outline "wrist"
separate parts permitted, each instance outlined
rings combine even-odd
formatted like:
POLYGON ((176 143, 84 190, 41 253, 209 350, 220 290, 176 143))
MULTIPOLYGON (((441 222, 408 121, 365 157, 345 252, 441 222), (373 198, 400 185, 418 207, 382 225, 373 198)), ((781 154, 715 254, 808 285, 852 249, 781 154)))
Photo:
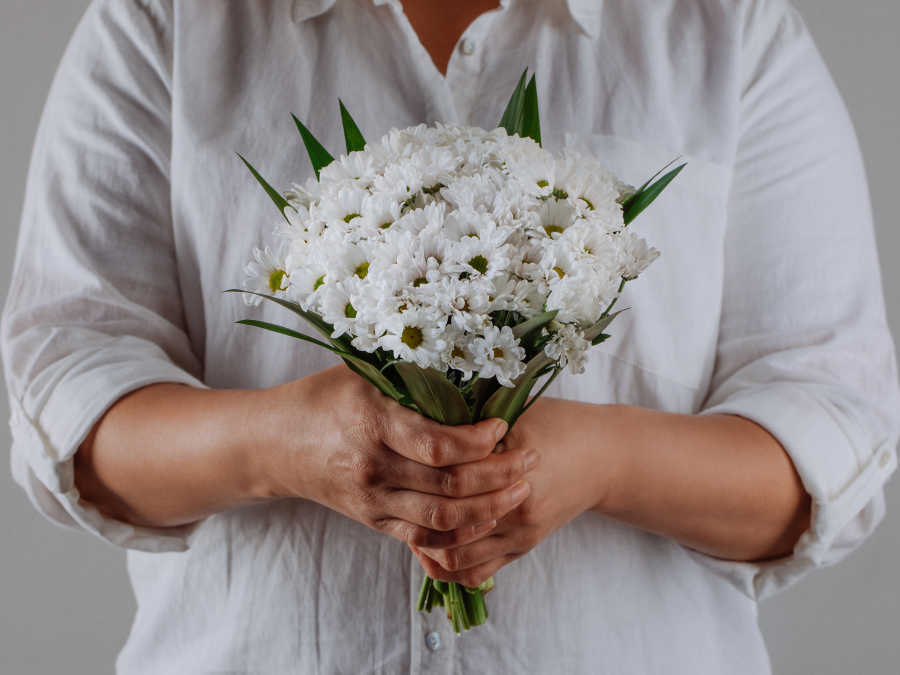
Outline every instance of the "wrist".
POLYGON ((629 495, 634 491, 633 467, 639 446, 637 431, 649 420, 642 420, 641 416, 645 409, 635 406, 620 404, 609 404, 604 407, 607 413, 600 422, 601 427, 594 445, 596 456, 597 468, 594 474, 598 478, 594 483, 594 492, 595 498, 589 509, 613 517, 627 511, 629 495))
POLYGON ((282 497, 279 485, 275 478, 278 474, 276 456, 278 449, 279 435, 275 429, 271 389, 266 389, 252 390, 231 390, 215 392, 228 398, 228 404, 221 406, 222 416, 219 426, 223 435, 220 446, 223 450, 223 464, 227 467, 233 491, 240 503, 253 503, 282 497))
POLYGON ((314 472, 309 464, 317 446, 325 434, 318 410, 321 397, 315 395, 321 388, 316 386, 316 374, 273 387, 245 392, 251 400, 245 409, 251 411, 242 432, 244 439, 241 464, 245 473, 245 485, 252 499, 304 498, 316 499, 315 487, 310 479, 314 472))

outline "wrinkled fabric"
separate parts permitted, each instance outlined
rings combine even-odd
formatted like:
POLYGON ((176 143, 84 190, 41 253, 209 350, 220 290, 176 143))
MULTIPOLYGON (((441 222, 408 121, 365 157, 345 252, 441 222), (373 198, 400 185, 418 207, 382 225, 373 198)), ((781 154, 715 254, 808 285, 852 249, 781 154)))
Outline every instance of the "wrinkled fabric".
POLYGON ((12 410, 12 471, 38 510, 57 523, 83 529, 125 549, 139 610, 116 666, 121 673, 560 673, 757 675, 771 671, 757 623, 757 601, 844 557, 864 540, 884 517, 883 485, 896 468, 900 398, 892 337, 888 329, 865 174, 847 110, 800 16, 783 0, 572 0, 507 2, 476 19, 441 77, 396 2, 357 0, 276 0, 250 3, 167 0, 97 0, 78 27, 55 78, 36 140, 11 288, 3 317, 2 348, 12 410), (688 414, 728 413, 747 417, 770 431, 784 446, 813 500, 813 522, 790 557, 757 565, 717 560, 592 512, 580 516, 498 574, 487 626, 455 638, 443 616, 413 611, 422 571, 405 545, 309 501, 284 500, 232 510, 180 528, 142 528, 108 518, 78 498, 71 458, 94 423, 124 393, 155 382, 179 382, 198 387, 269 387, 334 364, 325 350, 232 325, 242 317, 284 322, 278 307, 250 309, 223 289, 238 285, 250 249, 263 242, 276 214, 234 153, 240 152, 282 189, 312 173, 289 116, 295 112, 334 153, 343 147, 336 100, 342 98, 369 139, 393 127, 440 121, 493 127, 525 66, 537 71, 545 147, 570 145, 595 154, 623 179, 636 186, 677 155, 688 167, 635 226, 663 256, 624 291, 611 339, 592 350, 584 375, 560 377, 547 394, 594 403, 622 403, 688 414), (439 631, 441 648, 430 650, 425 636, 439 631))

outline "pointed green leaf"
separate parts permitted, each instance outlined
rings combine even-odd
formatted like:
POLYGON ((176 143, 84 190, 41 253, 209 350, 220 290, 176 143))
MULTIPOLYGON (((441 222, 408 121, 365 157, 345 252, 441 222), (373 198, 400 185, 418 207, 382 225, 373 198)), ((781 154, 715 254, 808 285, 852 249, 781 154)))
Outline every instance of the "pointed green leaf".
POLYGON ((249 319, 242 319, 234 323, 257 327, 285 335, 317 345, 335 353, 342 355, 347 353, 310 336, 303 334, 286 327, 267 322, 249 319))
POLYGON ((339 98, 340 111, 347 153, 364 150, 366 143, 364 138, 360 130, 342 102, 339 98))
POLYGON ((512 426, 522 409, 536 381, 532 377, 511 388, 502 386, 495 392, 482 407, 481 414, 482 419, 497 417, 505 420, 509 426, 512 426))
POLYGON ((524 92, 523 103, 523 109, 522 136, 531 138, 540 145, 542 143, 537 89, 535 76, 533 74, 524 92))
POLYGON ((480 410, 479 419, 485 419, 491 417, 500 417, 504 419, 511 425, 519 415, 525 403, 539 373, 544 367, 555 363, 541 351, 527 363, 525 371, 513 382, 514 386, 510 387, 501 386, 488 399, 480 410))
POLYGON ((658 177, 667 169, 675 163, 680 158, 676 157, 666 164, 637 189, 635 193, 631 198, 638 194, 642 192, 658 177))
POLYGON ((644 189, 638 192, 626 201, 623 207, 624 221, 627 226, 630 223, 654 201, 681 171, 685 168, 686 164, 682 164, 671 171, 644 189))
POLYGON ((301 136, 313 167, 317 181, 321 170, 334 160, 331 155, 302 123, 296 116, 291 114, 301 136))
POLYGON ((382 374, 376 366, 370 363, 363 358, 350 354, 344 353, 341 356, 347 366, 353 371, 366 379, 380 390, 381 392, 399 402, 403 402, 404 396, 391 382, 386 376, 382 374))
POLYGON ((423 369, 410 362, 395 363, 395 368, 405 384, 409 395, 424 415, 442 424, 455 425, 471 423, 471 417, 465 400, 457 388, 440 372, 431 368, 423 369))
POLYGON ((257 181, 262 187, 270 198, 275 204, 281 214, 286 217, 284 213, 285 208, 289 206, 287 200, 265 180, 257 170, 239 153, 237 153, 239 157, 243 162, 257 181))
POLYGON ((306 311, 297 303, 278 297, 242 289, 229 289, 225 292, 234 293, 243 293, 257 296, 280 305, 301 317, 311 324, 337 348, 343 352, 352 353, 353 349, 348 338, 345 336, 334 338, 330 337, 334 331, 333 326, 325 321, 315 313, 306 311))
POLYGON ((591 344, 594 346, 598 345, 610 338, 611 334, 601 333, 592 339, 591 344))
POLYGON ((526 86, 527 74, 528 70, 526 68, 513 92, 501 119, 498 126, 505 128, 509 135, 521 135, 521 131, 524 107, 524 93, 526 86))
POLYGON ((599 321, 589 328, 584 331, 584 335, 585 339, 593 343, 594 339, 598 337, 612 321, 617 316, 623 312, 628 310, 630 308, 623 308, 623 309, 603 317, 599 321))
POLYGON ((553 311, 541 313, 523 322, 518 324, 512 328, 513 335, 517 338, 522 339, 533 331, 544 326, 554 319, 559 310, 553 310, 553 311))

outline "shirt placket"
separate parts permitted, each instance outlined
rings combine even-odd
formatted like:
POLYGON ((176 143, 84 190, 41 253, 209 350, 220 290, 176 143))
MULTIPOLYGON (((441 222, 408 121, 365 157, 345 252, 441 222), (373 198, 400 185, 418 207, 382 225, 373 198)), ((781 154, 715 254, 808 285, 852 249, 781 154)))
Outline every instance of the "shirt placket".
POLYGON ((416 606, 420 588, 425 573, 415 557, 410 552, 410 650, 411 656, 410 673, 430 673, 450 675, 457 672, 454 668, 458 638, 453 632, 442 608, 436 607, 429 613, 419 612, 416 606))
POLYGON ((471 116, 477 97, 482 93, 480 87, 481 75, 484 69, 485 59, 491 28, 491 23, 496 15, 496 11, 491 11, 480 16, 469 26, 457 42, 449 61, 445 81, 446 87, 453 101, 456 114, 456 121, 461 124, 472 124, 471 116))

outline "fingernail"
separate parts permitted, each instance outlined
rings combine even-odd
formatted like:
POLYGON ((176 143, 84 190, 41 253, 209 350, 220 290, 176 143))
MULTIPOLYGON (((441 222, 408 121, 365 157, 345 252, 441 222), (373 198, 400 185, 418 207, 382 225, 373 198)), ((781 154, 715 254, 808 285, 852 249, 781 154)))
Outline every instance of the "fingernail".
POLYGON ((494 434, 495 443, 500 441, 505 435, 508 429, 508 425, 505 421, 501 419, 497 423, 494 434))
POLYGON ((528 495, 530 491, 530 484, 525 481, 521 481, 515 485, 512 491, 512 499, 515 505, 521 503, 528 495))
POLYGON ((534 468, 537 465, 539 456, 538 457, 538 453, 534 448, 526 453, 524 458, 524 462, 525 472, 527 472, 534 468))

